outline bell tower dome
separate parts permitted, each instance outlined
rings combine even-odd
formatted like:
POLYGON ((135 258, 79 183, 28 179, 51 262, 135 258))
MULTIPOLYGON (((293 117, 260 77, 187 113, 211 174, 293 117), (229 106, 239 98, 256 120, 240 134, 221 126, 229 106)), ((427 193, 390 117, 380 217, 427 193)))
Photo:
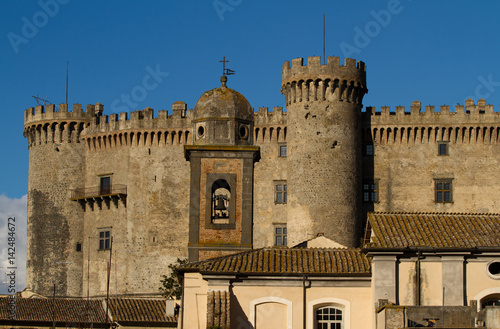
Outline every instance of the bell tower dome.
POLYGON ((227 80, 227 76, 221 76, 221 87, 210 90, 204 93, 199 99, 194 108, 194 145, 253 145, 253 120, 254 114, 250 104, 244 96, 238 92, 226 86, 227 80))

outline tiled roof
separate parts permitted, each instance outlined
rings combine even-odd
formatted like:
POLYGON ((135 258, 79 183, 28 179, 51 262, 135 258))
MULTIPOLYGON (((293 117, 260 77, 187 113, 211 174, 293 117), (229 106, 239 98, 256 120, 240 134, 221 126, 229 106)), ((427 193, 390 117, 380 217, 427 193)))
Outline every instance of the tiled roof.
POLYGON ((496 247, 500 249, 500 214, 471 214, 449 213, 369 213, 365 239, 365 248, 396 248, 419 247, 442 248, 467 248, 496 247))
POLYGON ((166 316, 166 299, 148 299, 126 298, 110 298, 109 303, 109 307, 115 321, 119 322, 145 322, 174 323, 178 321, 175 316, 166 316))
POLYGON ((231 310, 230 306, 231 294, 229 291, 209 291, 207 295, 207 328, 230 328, 230 318, 231 310))
MULTIPOLYGON (((69 323, 106 323, 105 313, 100 300, 62 299, 30 298, 15 298, 15 316, 14 320, 19 321, 48 322, 52 321, 69 323)), ((0 297, 0 320, 11 320, 11 297, 0 297)))
POLYGON ((258 274, 334 274, 338 275, 369 274, 371 270, 370 263, 364 254, 361 254, 360 249, 342 249, 298 248, 294 249, 284 248, 264 248, 198 262, 189 263, 178 269, 181 273, 191 270, 195 270, 204 273, 235 273, 258 274))

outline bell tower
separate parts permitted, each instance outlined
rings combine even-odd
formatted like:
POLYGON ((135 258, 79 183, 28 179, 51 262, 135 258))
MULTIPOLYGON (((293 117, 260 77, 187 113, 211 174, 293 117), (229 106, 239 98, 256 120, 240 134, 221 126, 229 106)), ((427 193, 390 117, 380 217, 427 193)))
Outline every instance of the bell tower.
POLYGON ((185 155, 190 164, 190 176, 189 243, 189 261, 197 261, 252 249, 253 245, 252 231, 253 221, 253 195, 254 163, 260 159, 259 147, 253 145, 253 110, 245 97, 238 92, 226 86, 227 78, 224 74, 221 78, 221 87, 205 92, 200 98, 194 108, 193 130, 193 145, 185 145, 185 155))

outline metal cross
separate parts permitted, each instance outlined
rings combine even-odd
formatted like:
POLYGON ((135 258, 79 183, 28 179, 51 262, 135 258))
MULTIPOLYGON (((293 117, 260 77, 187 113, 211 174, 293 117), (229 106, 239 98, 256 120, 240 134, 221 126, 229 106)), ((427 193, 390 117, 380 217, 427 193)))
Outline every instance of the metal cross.
POLYGON ((224 56, 222 61, 219 61, 223 63, 223 74, 224 76, 226 71, 225 67, 225 63, 230 62, 225 60, 225 56, 224 56))

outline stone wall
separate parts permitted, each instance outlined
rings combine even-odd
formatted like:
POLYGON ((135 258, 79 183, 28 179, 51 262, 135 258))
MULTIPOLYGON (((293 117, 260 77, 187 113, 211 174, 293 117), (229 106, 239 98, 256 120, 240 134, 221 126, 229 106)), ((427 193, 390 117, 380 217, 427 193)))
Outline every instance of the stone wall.
MULTIPOLYGON (((258 248, 274 245, 274 228, 275 224, 287 224, 288 220, 287 211, 289 204, 280 204, 275 202, 275 182, 280 181, 287 181, 288 177, 288 157, 280 156, 280 145, 286 145, 287 140, 286 131, 286 126, 287 112, 282 112, 282 108, 274 108, 273 111, 268 111, 268 108, 259 108, 255 115, 255 143, 260 146, 261 159, 254 165, 255 169, 254 174, 254 208, 253 225, 254 248, 258 248)), ((289 241, 289 245, 292 245, 293 241, 289 241)))
POLYGON ((364 144, 374 144, 374 156, 364 156, 363 178, 378 181, 378 201, 372 205, 374 211, 464 212, 481 213, 489 212, 495 213, 500 211, 500 201, 493 197, 500 192, 496 170, 500 159, 498 145, 500 134, 500 116, 490 105, 475 105, 470 100, 467 106, 456 106, 455 111, 450 113, 449 106, 442 106, 440 112, 434 112, 434 106, 427 106, 425 112, 420 112, 420 102, 414 102, 410 112, 404 112, 404 107, 397 107, 396 112, 390 113, 388 108, 383 108, 382 113, 376 113, 369 107, 364 119, 364 144), (452 202, 435 202, 435 181, 440 179, 450 179, 452 183, 452 202), (438 148, 440 143, 445 143, 448 149, 448 155, 439 155, 438 148))
POLYGON ((183 145, 170 146, 130 147, 110 149, 87 153, 87 162, 85 186, 98 186, 100 175, 109 175, 113 184, 123 184, 127 186, 126 206, 120 202, 116 204, 110 203, 109 207, 103 204, 102 208, 87 209, 84 216, 85 228, 84 243, 89 245, 85 252, 85 257, 91 259, 90 278, 91 295, 101 295, 106 293, 106 264, 109 259, 109 251, 98 250, 99 229, 110 228, 113 238, 112 273, 110 282, 111 292, 126 293, 157 293, 162 274, 167 274, 167 265, 175 262, 177 258, 187 258, 189 193, 188 183, 189 167, 183 156, 183 145))

